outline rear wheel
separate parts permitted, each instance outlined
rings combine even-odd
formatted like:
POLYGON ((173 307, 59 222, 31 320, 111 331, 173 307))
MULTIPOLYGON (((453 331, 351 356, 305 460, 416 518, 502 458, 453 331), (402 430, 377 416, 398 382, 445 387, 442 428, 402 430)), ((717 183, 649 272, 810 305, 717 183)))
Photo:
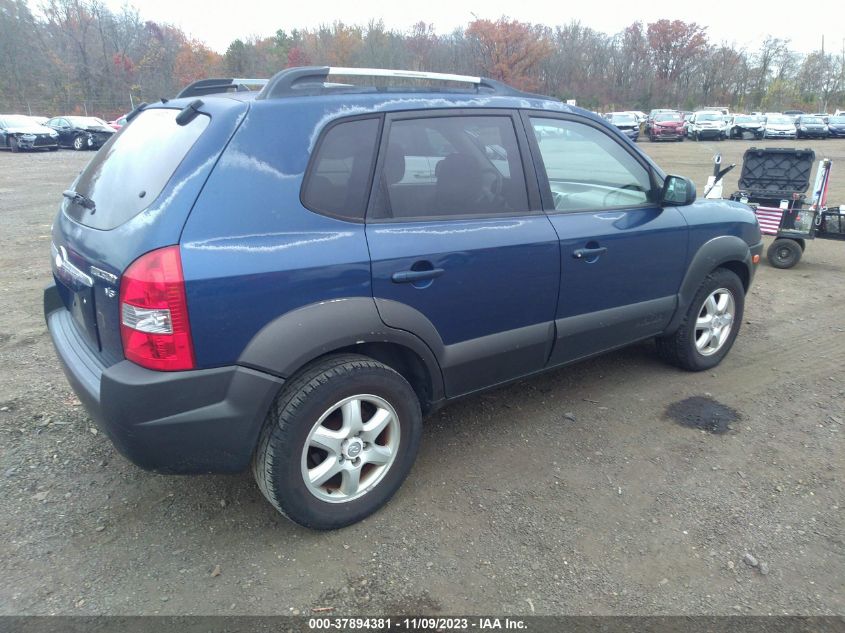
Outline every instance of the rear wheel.
POLYGON ((402 376, 383 364, 362 355, 331 356, 307 367, 284 386, 268 414, 252 464, 254 475, 263 494, 277 510, 295 522, 314 529, 335 529, 355 523, 375 512, 390 499, 407 476, 418 451, 422 424, 419 402, 412 388, 402 376))
POLYGON ((704 279, 690 305, 680 326, 673 334, 656 339, 658 353, 663 359, 671 364, 690 371, 703 371, 718 365, 730 350, 740 329, 744 308, 744 288, 738 276, 730 270, 718 267, 704 279))
POLYGON ((785 238, 777 238, 770 246, 767 251, 767 258, 770 264, 775 267, 781 269, 788 269, 794 267, 800 261, 803 250, 800 244, 796 240, 785 238))

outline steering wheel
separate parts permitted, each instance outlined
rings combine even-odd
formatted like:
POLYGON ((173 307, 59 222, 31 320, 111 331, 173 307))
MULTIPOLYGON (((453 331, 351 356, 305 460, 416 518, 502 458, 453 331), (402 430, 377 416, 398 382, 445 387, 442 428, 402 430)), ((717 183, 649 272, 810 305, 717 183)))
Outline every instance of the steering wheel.
MULTIPOLYGON (((612 197, 621 195, 621 191, 626 190, 642 193, 643 191, 639 184, 629 183, 611 190, 606 193, 602 201, 602 207, 619 206, 619 204, 609 204, 612 197)), ((625 200, 621 200, 620 203, 625 205, 625 200)))

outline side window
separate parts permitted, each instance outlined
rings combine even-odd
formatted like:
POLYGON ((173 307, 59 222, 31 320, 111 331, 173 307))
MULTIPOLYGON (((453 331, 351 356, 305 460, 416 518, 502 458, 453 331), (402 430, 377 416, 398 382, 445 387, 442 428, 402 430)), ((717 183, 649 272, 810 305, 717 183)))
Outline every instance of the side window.
POLYGON ((531 117, 532 124, 548 178, 556 211, 596 210, 643 205, 649 201, 651 190, 650 174, 634 157, 612 138, 598 129, 584 124, 565 120, 531 117))
POLYGON ((528 212, 527 189, 516 135, 511 116, 441 116, 393 121, 389 128, 383 166, 378 176, 376 193, 371 218, 418 219, 475 215, 503 215, 528 212))
POLYGON ((363 220, 370 186, 370 180, 379 132, 379 119, 370 118, 341 122, 329 128, 318 145, 306 175, 301 197, 303 205, 316 212, 356 220, 363 220))

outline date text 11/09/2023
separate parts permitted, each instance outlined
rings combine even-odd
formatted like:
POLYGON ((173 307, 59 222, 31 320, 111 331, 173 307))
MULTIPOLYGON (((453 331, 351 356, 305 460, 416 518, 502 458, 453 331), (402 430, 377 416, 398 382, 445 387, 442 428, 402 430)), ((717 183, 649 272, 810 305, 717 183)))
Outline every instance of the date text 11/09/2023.
POLYGON ((484 630, 520 630, 524 631, 528 628, 523 620, 515 618, 485 617, 404 617, 398 618, 378 617, 374 618, 362 617, 334 617, 308 618, 308 628, 313 631, 364 631, 368 630, 385 631, 461 631, 484 630))

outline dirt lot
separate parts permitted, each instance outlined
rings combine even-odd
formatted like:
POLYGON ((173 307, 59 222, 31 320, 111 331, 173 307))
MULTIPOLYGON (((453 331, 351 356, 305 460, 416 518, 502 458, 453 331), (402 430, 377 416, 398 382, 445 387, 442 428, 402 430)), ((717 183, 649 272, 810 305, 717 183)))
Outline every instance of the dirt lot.
MULTIPOLYGON (((87 418, 62 376, 43 323, 40 292, 49 279, 49 229, 61 192, 92 155, 63 151, 56 154, 0 154, 0 213, 4 235, 0 259, 0 534, 0 614, 287 614, 334 606, 333 613, 806 614, 845 614, 845 495, 842 490, 845 453, 845 243, 813 242, 797 268, 783 272, 763 264, 746 306, 746 321, 732 353, 716 371, 692 375, 662 365, 648 343, 457 403, 429 419, 419 459, 406 484, 386 508, 362 524, 329 534, 300 529, 272 511, 248 476, 166 477, 143 472, 118 455, 87 418), (709 397, 739 414, 722 435, 680 425, 666 414, 670 406, 691 396, 709 397), (757 569, 743 562, 746 553, 758 559, 757 569)), ((691 176, 702 187, 715 149, 737 163, 750 142, 641 144, 667 171, 691 176)), ((835 159, 831 200, 845 202, 845 140, 802 144, 835 159)), ((734 189, 738 168, 725 188, 734 189)))

